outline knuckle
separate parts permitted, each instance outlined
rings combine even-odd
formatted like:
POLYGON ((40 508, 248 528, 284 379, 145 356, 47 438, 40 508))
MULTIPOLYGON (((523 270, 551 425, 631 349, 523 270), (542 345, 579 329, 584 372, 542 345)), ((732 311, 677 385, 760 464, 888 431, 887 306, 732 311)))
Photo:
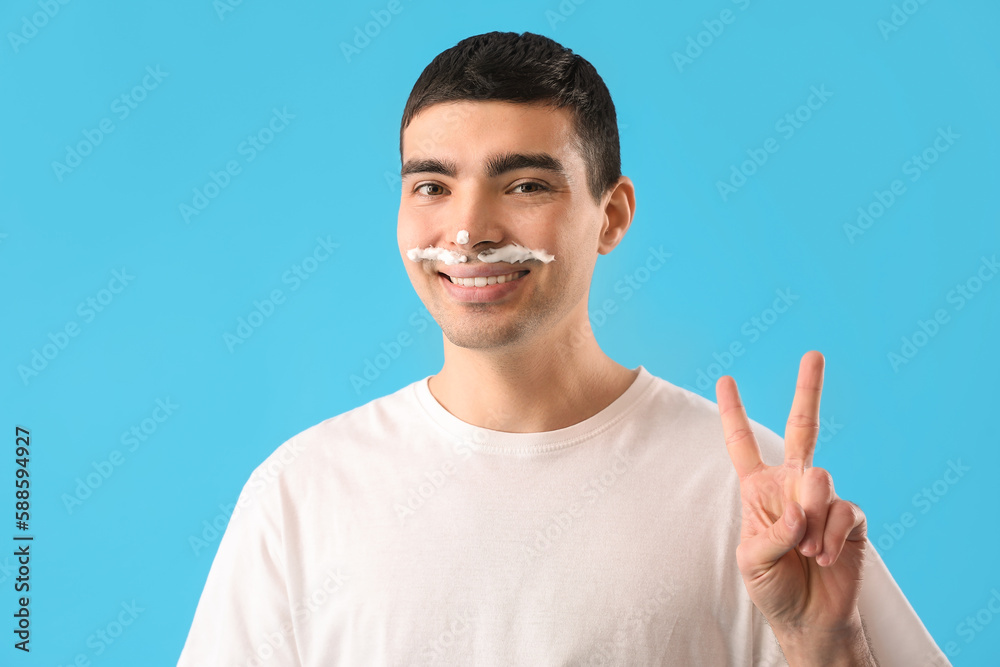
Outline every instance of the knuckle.
POLYGON ((789 473, 801 473, 806 468, 805 463, 805 459, 791 455, 787 455, 782 465, 789 473))
POLYGON ((852 502, 848 501, 840 501, 847 506, 854 521, 858 523, 866 524, 866 516, 864 512, 859 506, 852 502))
POLYGON ((798 413, 790 416, 787 422, 787 426, 803 429, 815 430, 818 432, 820 426, 818 418, 806 414, 798 413))
POLYGON ((830 510, 844 519, 844 525, 852 526, 864 521, 864 515, 857 506, 852 503, 838 499, 830 510))
POLYGON ((821 485, 832 490, 834 486, 832 476, 826 469, 819 467, 811 467, 805 472, 811 484, 821 485))
POLYGON ((750 429, 741 427, 732 432, 727 435, 725 440, 727 445, 731 444, 749 436, 753 435, 750 429))

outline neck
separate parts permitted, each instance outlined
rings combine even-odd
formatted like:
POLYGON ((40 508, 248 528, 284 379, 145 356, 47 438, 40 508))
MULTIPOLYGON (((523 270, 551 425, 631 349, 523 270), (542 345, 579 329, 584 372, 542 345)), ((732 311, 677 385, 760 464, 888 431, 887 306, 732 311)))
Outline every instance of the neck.
POLYGON ((551 431, 576 424, 598 413, 617 399, 632 383, 638 373, 613 361, 600 348, 585 320, 573 330, 579 335, 567 336, 565 331, 547 336, 545 340, 536 340, 499 349, 483 350, 456 347, 444 338, 445 362, 440 373, 431 377, 429 387, 436 400, 452 414, 468 423, 493 430, 520 433, 551 431))

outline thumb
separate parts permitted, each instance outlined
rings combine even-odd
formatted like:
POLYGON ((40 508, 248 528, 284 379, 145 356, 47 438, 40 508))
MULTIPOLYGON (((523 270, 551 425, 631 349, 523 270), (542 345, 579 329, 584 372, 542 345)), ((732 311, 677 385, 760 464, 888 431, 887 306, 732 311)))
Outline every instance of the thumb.
POLYGON ((737 560, 740 571, 743 575, 753 578, 769 570, 775 562, 798 545, 806 533, 806 519, 803 508, 796 502, 790 500, 785 506, 783 514, 768 529, 743 542, 737 550, 737 560))

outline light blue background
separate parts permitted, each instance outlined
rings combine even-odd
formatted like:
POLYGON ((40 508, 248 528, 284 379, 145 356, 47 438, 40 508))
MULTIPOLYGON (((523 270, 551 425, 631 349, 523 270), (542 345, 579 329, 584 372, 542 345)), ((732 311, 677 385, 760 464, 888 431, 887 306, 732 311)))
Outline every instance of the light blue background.
POLYGON ((956 665, 996 665, 1000 651, 1000 617, 970 635, 960 627, 1000 589, 996 431, 1000 280, 989 280, 960 311, 947 295, 1000 251, 997 208, 998 4, 984 1, 908 3, 917 10, 898 30, 882 34, 895 9, 889 0, 807 4, 789 0, 662 3, 625 1, 462 3, 402 0, 402 9, 349 61, 339 48, 389 3, 267 3, 248 0, 221 15, 210 0, 165 3, 55 2, 10 1, 0 11, 0 194, 0 266, 4 311, 0 372, 0 487, 13 535, 14 425, 32 433, 32 653, 12 649, 13 557, 0 558, 1 663, 64 666, 81 653, 97 665, 174 665, 219 540, 197 551, 190 545, 237 495, 253 468, 286 439, 307 427, 434 373, 442 364, 440 330, 427 320, 395 248, 399 119, 414 80, 435 55, 469 35, 495 30, 537 32, 551 37, 593 62, 612 92, 620 119, 623 171, 637 184, 636 220, 619 249, 599 260, 590 300, 594 311, 611 298, 618 312, 594 323, 599 342, 614 359, 689 387, 736 340, 745 349, 724 371, 736 377, 751 417, 782 434, 802 353, 818 348, 828 360, 822 414, 839 426, 820 447, 816 463, 832 471, 839 494, 865 508, 873 540, 917 612, 956 665), (276 288, 286 299, 251 337, 231 351, 222 337, 276 288), (907 190, 852 244, 843 227, 897 178, 907 190), (780 148, 724 202, 716 184, 771 136, 780 148), (241 172, 188 224, 178 210, 232 159, 241 172), (909 362, 894 369, 887 357, 941 308, 950 318, 909 362), (115 129, 60 181, 51 166, 107 117, 115 129), (151 416, 159 398, 180 406, 134 452, 121 445, 121 434, 151 416), (23 380, 18 370, 70 321, 81 329, 36 376, 23 380), (341 247, 295 290, 281 278, 328 236, 341 247), (76 309, 124 267, 135 279, 89 322, 76 309), (414 339, 369 385, 356 391, 350 381, 403 331, 414 339), (904 173, 904 163, 932 145, 940 127, 960 136, 916 182, 904 173), (71 512, 63 500, 116 449, 125 460, 71 512), (267 125, 275 108, 295 115, 253 161, 238 151, 241 143, 267 125), (754 341, 743 326, 771 306, 777 290, 790 290, 799 299, 754 341), (774 125, 807 101, 814 85, 833 93, 790 138, 774 125), (168 74, 125 119, 111 105, 142 82, 148 66, 168 74), (133 601, 144 610, 116 641, 99 652, 93 637, 133 601), (725 9, 733 21, 680 68, 675 59, 725 9), (923 513, 913 497, 936 482, 947 492, 923 513), (649 275, 637 271, 659 246, 672 255, 665 266, 649 275), (917 521, 897 538, 886 529, 906 511, 917 521), (951 461, 970 468, 953 486, 941 481, 951 461), (628 297, 614 286, 627 276, 647 280, 628 297))

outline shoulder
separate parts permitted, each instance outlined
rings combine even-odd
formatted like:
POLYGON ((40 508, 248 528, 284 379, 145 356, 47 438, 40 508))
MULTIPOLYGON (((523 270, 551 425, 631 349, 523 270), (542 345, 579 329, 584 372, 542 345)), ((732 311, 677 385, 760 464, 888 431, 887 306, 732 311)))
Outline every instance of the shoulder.
POLYGON ((243 490, 243 494, 275 493, 314 480, 327 478, 333 474, 350 474, 352 466, 359 465, 359 458, 367 454, 391 455, 392 446, 403 446, 408 423, 412 425, 414 415, 421 409, 415 394, 415 382, 386 395, 324 420, 297 433, 282 443, 253 470, 243 490))
MULTIPOLYGON (((717 402, 653 374, 651 386, 645 398, 649 403, 640 413, 644 418, 658 423, 658 427, 691 443, 717 443, 719 452, 725 454, 725 439, 717 402)), ((783 438, 748 415, 752 430, 757 440, 764 462, 770 465, 778 465, 784 458, 784 443, 783 438)))

